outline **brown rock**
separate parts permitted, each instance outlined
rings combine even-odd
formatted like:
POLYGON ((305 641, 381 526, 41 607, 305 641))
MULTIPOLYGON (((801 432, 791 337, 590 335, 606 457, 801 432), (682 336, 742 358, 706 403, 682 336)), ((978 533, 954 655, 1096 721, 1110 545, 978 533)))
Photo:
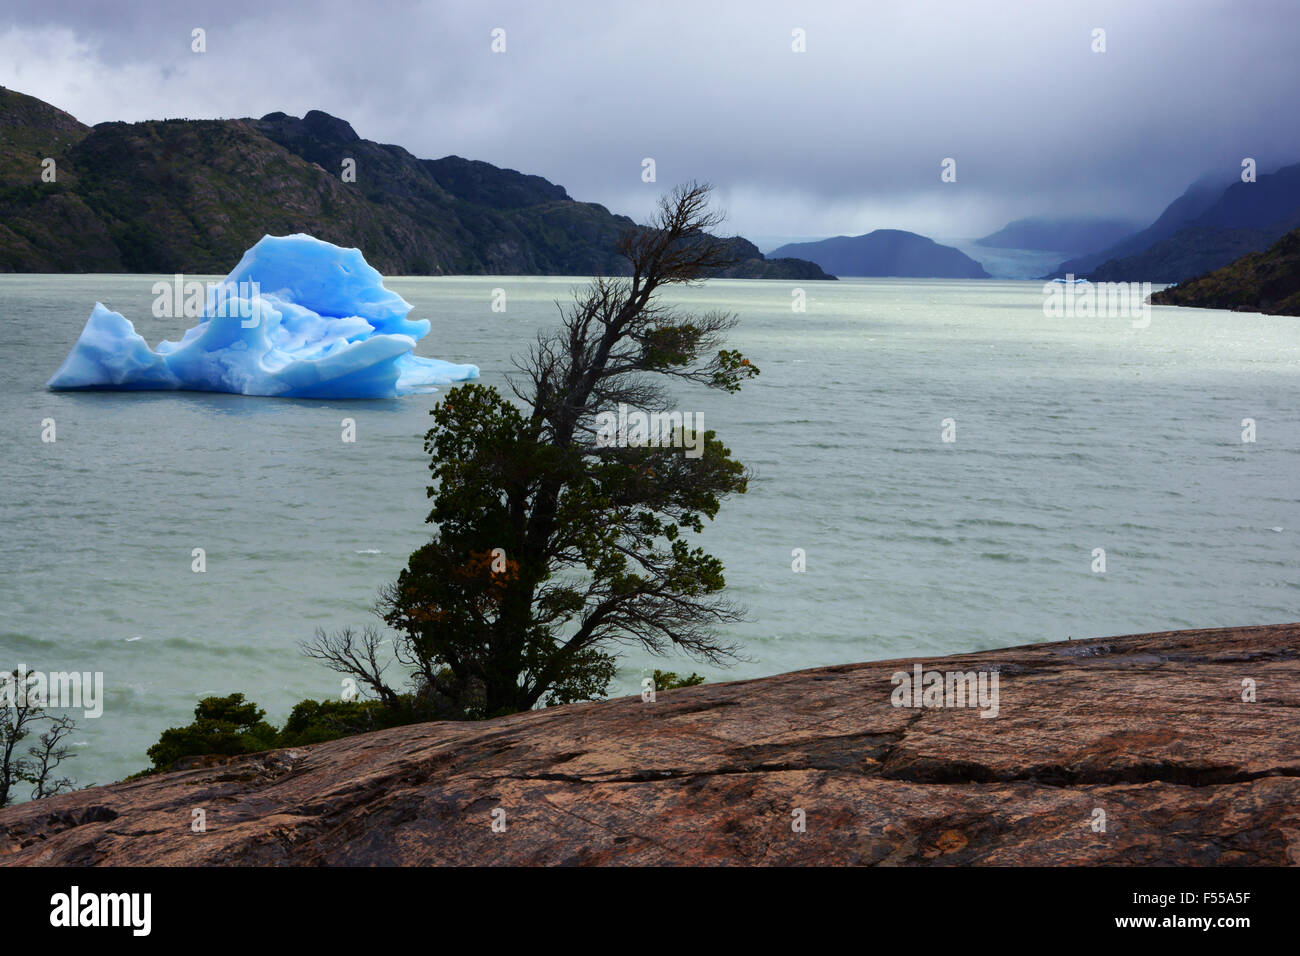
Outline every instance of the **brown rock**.
POLYGON ((1300 864, 1300 624, 1164 633, 1030 646, 921 661, 926 670, 999 672, 999 715, 982 719, 979 709, 894 707, 892 673, 911 670, 912 660, 839 666, 661 693, 654 704, 631 698, 551 709, 479 723, 432 723, 376 732, 310 747, 236 758, 222 766, 172 772, 0 810, 0 862, 11 864, 1091 864, 1300 864), (206 833, 190 829, 196 808, 206 814, 206 833), (1255 681, 1257 702, 1241 700, 1246 679, 1255 681), (493 831, 494 810, 504 811, 505 832, 493 831), (807 829, 794 831, 801 809, 807 829))
POLYGON ((175 771, 205 768, 227 764, 235 758, 228 755, 212 754, 183 757, 175 761, 168 769, 175 771))

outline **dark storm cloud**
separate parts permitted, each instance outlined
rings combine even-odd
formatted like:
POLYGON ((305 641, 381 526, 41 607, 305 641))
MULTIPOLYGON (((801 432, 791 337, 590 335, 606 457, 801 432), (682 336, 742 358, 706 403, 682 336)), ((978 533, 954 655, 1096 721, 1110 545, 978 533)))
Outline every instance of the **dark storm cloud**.
POLYGON ((1246 155, 1266 170, 1300 159, 1294 99, 1300 87, 1300 18, 1290 2, 1048 3, 575 3, 544 9, 541 4, 269 3, 47 3, 12 7, 0 27, 0 83, 49 100, 88 122, 173 116, 238 116, 319 108, 348 119, 363 137, 403 144, 422 157, 455 153, 546 175, 575 194, 641 218, 662 188, 691 177, 715 182, 736 230, 753 235, 817 235, 899 226, 938 236, 978 235, 1023 214, 1090 213, 1151 218, 1192 180, 1212 169, 1230 179, 1246 155), (190 33, 197 26, 207 31, 207 53, 190 53, 190 33), (940 183, 940 161, 957 159, 957 183, 940 183), (644 157, 656 160, 658 183, 640 181, 644 157), (491 31, 506 30, 506 53, 491 52, 491 31), (1092 52, 1094 28, 1106 30, 1106 53, 1092 52), (791 51, 794 29, 806 31, 806 53, 791 51))

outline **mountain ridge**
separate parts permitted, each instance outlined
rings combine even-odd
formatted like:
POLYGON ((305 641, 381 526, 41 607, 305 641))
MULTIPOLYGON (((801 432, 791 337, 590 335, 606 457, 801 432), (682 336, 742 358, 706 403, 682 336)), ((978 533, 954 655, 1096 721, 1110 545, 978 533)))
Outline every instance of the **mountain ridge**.
MULTIPOLYGON (((598 204, 577 201, 561 186, 535 176, 456 156, 422 160, 400 146, 361 139, 348 122, 316 109, 299 118, 279 111, 253 118, 210 120, 172 119, 101 123, 91 128, 37 98, 0 88, 0 123, 6 134, 0 145, 0 272, 225 273, 261 236, 305 232, 335 244, 357 247, 384 274, 626 275, 627 264, 615 250, 618 237, 637 223, 598 204), (56 181, 41 181, 42 160, 55 159, 56 181), (355 182, 342 181, 342 159, 354 160, 355 182)), ((743 237, 729 237, 741 259, 718 276, 740 278, 831 279, 815 263, 768 259, 743 237)))
POLYGON ((1107 246, 1135 232, 1139 224, 1130 220, 1115 218, 1048 217, 1034 216, 1011 221, 999 230, 975 240, 976 245, 993 248, 1020 249, 1054 252, 1067 252, 1084 253, 1107 246))
POLYGON ((1099 252, 1065 261, 1051 275, 1075 274, 1099 281, 1181 282, 1221 267, 1246 254, 1262 251, 1300 224, 1300 164, 1293 164, 1259 176, 1255 182, 1227 181, 1211 176, 1201 177, 1167 207, 1152 225, 1099 252))

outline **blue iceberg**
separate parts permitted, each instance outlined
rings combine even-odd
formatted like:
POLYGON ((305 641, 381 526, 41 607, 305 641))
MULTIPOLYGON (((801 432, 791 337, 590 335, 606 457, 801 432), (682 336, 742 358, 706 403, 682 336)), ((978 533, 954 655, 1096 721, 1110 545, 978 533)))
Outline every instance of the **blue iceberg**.
POLYGON ((265 236, 247 252, 227 278, 202 289, 202 300, 183 291, 180 275, 173 291, 167 282, 155 284, 155 315, 173 315, 190 300, 192 316, 202 319, 177 342, 164 341, 152 350, 128 319, 97 302, 74 348, 47 384, 50 389, 197 390, 264 396, 329 399, 390 398, 479 377, 478 367, 414 356, 415 343, 430 332, 430 322, 406 318, 413 306, 383 285, 383 276, 366 262, 361 253, 301 234, 283 237, 265 236))

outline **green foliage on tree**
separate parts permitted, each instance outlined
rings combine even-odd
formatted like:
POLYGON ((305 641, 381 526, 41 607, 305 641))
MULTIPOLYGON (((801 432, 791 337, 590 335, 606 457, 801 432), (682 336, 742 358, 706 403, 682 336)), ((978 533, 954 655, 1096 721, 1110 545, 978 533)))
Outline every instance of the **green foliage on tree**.
POLYGON ((158 743, 148 749, 147 754, 155 769, 167 769, 182 757, 209 754, 233 756, 273 749, 276 745, 276 729, 264 720, 265 712, 254 703, 246 701, 242 692, 224 697, 209 697, 200 701, 195 708, 195 719, 190 725, 164 730, 158 743))
POLYGON ((705 678, 697 673, 693 673, 686 677, 680 677, 674 672, 655 669, 653 676, 653 683, 656 691, 663 691, 699 685, 705 683, 705 678))
POLYGON ((282 727, 278 729, 264 720, 265 712, 240 692, 223 697, 207 697, 195 707, 195 720, 187 726, 165 730, 157 743, 146 751, 153 767, 143 773, 168 770, 180 759, 213 755, 234 756, 318 743, 353 735, 433 719, 421 700, 410 694, 402 695, 390 705, 380 700, 304 700, 295 705, 282 727))
POLYGON ((389 707, 377 700, 335 701, 304 700, 296 704, 276 738, 276 747, 292 747, 322 742, 356 734, 398 726, 430 718, 424 717, 412 705, 408 696, 406 709, 389 707))
MULTIPOLYGON (((615 672, 615 649, 621 644, 637 644, 657 655, 673 650, 717 664, 736 656, 737 648, 718 636, 718 626, 741 619, 741 610, 724 598, 723 564, 693 542, 729 495, 746 492, 748 473, 712 431, 673 434, 674 443, 612 441, 608 422, 624 407, 650 413, 670 410, 665 384, 675 381, 733 393, 759 370, 723 343, 736 318, 727 313, 692 314, 663 303, 658 295, 669 286, 694 282, 728 265, 728 245, 711 234, 721 220, 708 210, 708 187, 688 184, 664 199, 654 224, 627 232, 618 248, 630 264, 629 278, 597 278, 563 311, 560 328, 540 333, 511 385, 517 403, 481 383, 456 387, 431 411, 433 426, 424 438, 433 480, 430 484, 432 539, 413 553, 397 580, 382 591, 377 612, 396 633, 396 658, 413 677, 412 695, 445 717, 480 718, 603 696, 615 672)), ((393 707, 401 695, 385 682, 376 631, 323 635, 304 648, 309 655, 360 681, 378 699, 393 707)))

